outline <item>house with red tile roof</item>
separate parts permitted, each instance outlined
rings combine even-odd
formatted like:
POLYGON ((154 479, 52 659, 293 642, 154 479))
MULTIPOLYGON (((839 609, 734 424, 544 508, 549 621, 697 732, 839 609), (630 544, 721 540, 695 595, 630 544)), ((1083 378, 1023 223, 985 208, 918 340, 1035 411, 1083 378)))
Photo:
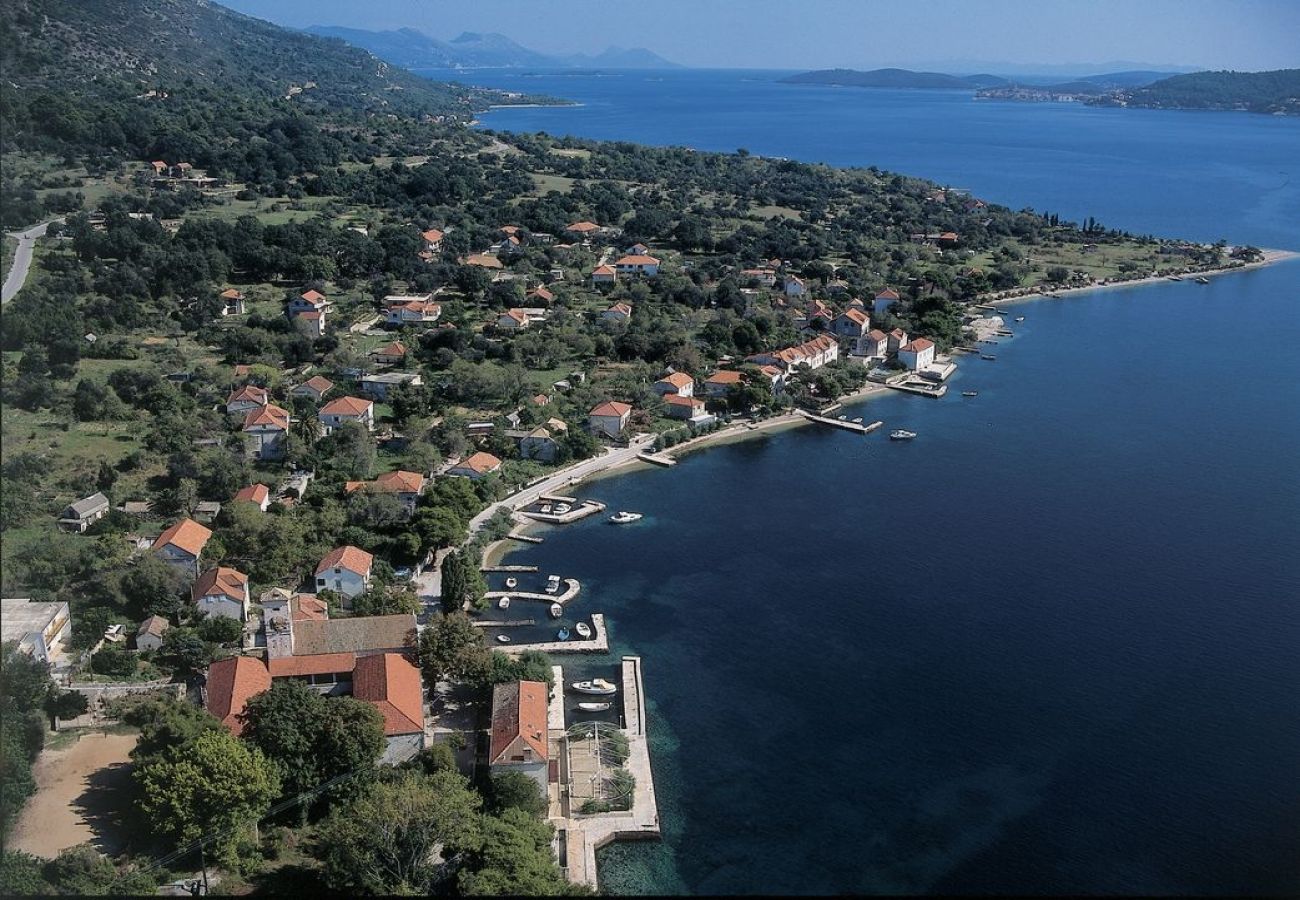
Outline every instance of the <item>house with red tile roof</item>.
POLYGON ((584 239, 589 238, 601 230, 601 226, 589 221, 579 221, 569 225, 564 229, 565 233, 573 237, 584 239))
POLYGON ((161 533, 152 546, 152 551, 155 555, 184 572, 191 578, 197 577, 199 570, 199 562, 203 549, 212 535, 212 531, 194 520, 188 518, 175 523, 161 533))
POLYGON ((466 257, 462 260, 462 264, 474 267, 493 269, 504 269, 504 265, 497 257, 485 254, 473 254, 466 257))
POLYGON ((887 334, 879 329, 872 329, 857 340, 854 355, 865 358, 883 358, 888 352, 889 339, 887 334))
POLYGON ((898 362, 911 371, 923 371, 933 364, 937 347, 933 342, 925 338, 915 338, 898 350, 898 362))
POLYGON ((672 394, 684 397, 690 397, 694 395, 694 378, 688 374, 681 372, 672 372, 659 379, 652 385, 652 389, 660 396, 672 394))
POLYGON ((226 411, 228 415, 243 417, 249 412, 258 408, 266 406, 269 402, 269 392, 260 386, 247 384, 235 388, 228 397, 226 403, 226 411))
POLYGON ((391 365, 398 364, 405 360, 408 352, 406 345, 400 341, 395 341, 374 350, 370 354, 379 365, 391 365))
POLYGON ((437 229, 431 228, 421 233, 421 237, 424 242, 424 250, 429 253, 434 254, 441 252, 441 247, 444 233, 437 229))
POLYGON ((408 516, 413 513, 426 483, 425 477, 418 473, 399 470, 382 474, 373 481, 349 481, 345 483, 345 493, 349 494, 366 489, 378 492, 394 494, 402 503, 408 516))
POLYGON ((321 375, 315 375, 292 389, 290 393, 295 396, 307 397, 317 402, 321 401, 324 397, 334 386, 333 382, 321 375))
POLYGON ((548 305, 552 304, 555 300, 555 294, 544 286, 538 286, 528 291, 525 296, 527 300, 537 303, 548 305))
POLYGON ((544 682, 521 681, 496 685, 493 692, 491 731, 488 761, 493 775, 509 772, 520 772, 536 781, 544 795, 547 789, 549 761, 548 730, 548 689, 544 682))
POLYGON ((588 422, 589 430, 594 434, 616 439, 620 436, 626 427, 630 418, 632 406, 626 403, 615 401, 608 401, 592 408, 589 413, 588 422))
POLYGON ((401 653, 385 653, 358 657, 352 673, 352 696, 369 703, 378 709, 383 718, 386 749, 379 762, 393 764, 412 758, 424 748, 425 736, 424 696, 420 670, 401 653))
POLYGON ((370 589, 372 577, 373 555, 354 546, 348 545, 331 550, 320 562, 316 568, 315 573, 317 592, 330 590, 344 597, 344 606, 348 607, 352 598, 370 589))
POLYGON ((221 316, 239 315, 245 313, 245 298, 243 294, 235 289, 231 288, 221 292, 218 296, 222 302, 221 316))
POLYGON ((691 421, 702 419, 706 417, 704 400, 690 396, 671 394, 662 397, 665 404, 665 415, 670 418, 691 421))
POLYGON ((622 257, 615 262, 615 270, 620 275, 638 275, 648 277, 657 276, 661 262, 658 258, 642 254, 631 254, 622 257))
POLYGON ((831 321, 831 331, 842 338, 859 338, 870 329, 870 321, 868 315, 857 307, 849 307, 842 313, 831 321))
POLYGON ((885 288, 876 294, 873 301, 873 313, 879 317, 900 301, 900 297, 899 293, 891 288, 885 288))
POLYGON ((725 397, 730 389, 743 383, 744 379, 743 373, 733 370, 721 370, 712 374, 705 379, 704 384, 705 393, 708 397, 715 398, 725 397))
POLYGON ((306 291, 298 297, 293 299, 287 304, 286 313, 290 320, 296 322, 312 336, 317 337, 324 335, 326 327, 326 313, 331 301, 315 289, 306 291))
POLYGON ((887 350, 891 353, 896 353, 909 342, 908 334, 900 328, 895 328, 888 333, 887 338, 887 350))
POLYGON ((601 313, 601 319, 606 321, 619 322, 626 322, 630 320, 634 308, 629 304, 625 302, 618 302, 613 305, 601 313))
POLYGON ((374 401, 348 396, 334 399, 320 408, 317 418, 328 432, 350 421, 360 423, 369 431, 373 430, 374 422, 374 401))
POLYGON ((284 457, 287 447, 287 438, 290 426, 290 416, 287 410, 274 404, 269 404, 248 412, 243 422, 242 429, 245 439, 245 447, 248 457, 259 460, 278 460, 284 457))
POLYGON ((473 454, 446 470, 448 476, 469 478, 473 480, 479 480, 499 470, 502 464, 500 459, 489 453, 480 451, 473 454))
POLYGON ((521 330, 527 327, 530 323, 529 317, 522 309, 512 308, 504 311, 497 317, 495 324, 498 329, 510 331, 521 330))
POLYGON ((787 373, 801 367, 817 369, 839 358, 839 344, 831 335, 822 335, 796 346, 757 354, 747 357, 747 361, 760 365, 774 366, 787 373))
POLYGON ((271 685, 271 677, 265 664, 259 659, 243 656, 235 656, 216 661, 209 667, 204 688, 206 709, 237 737, 245 729, 242 717, 248 701, 253 697, 269 689, 271 685))
POLYGON ((267 486, 259 483, 241 488, 234 497, 232 502, 246 503, 254 503, 263 513, 269 508, 270 498, 270 492, 267 486))
POLYGON ((402 302, 397 303, 387 307, 385 311, 385 322, 390 325, 401 326, 433 323, 439 319, 442 311, 441 305, 431 300, 422 298, 410 299, 403 298, 402 302))
POLYGON ((142 651, 158 651, 163 645, 163 638, 171 626, 167 619, 161 616, 154 615, 147 618, 141 623, 136 632, 136 649, 142 651))
POLYGON ((784 282, 783 289, 786 296, 791 297, 796 297, 803 296, 807 290, 805 283, 801 278, 792 275, 787 277, 784 282))
POLYGON ((602 264, 592 269, 591 277, 592 285, 613 284, 617 282, 617 270, 613 267, 607 264, 602 264))
POLYGON ((203 571, 191 587, 191 600, 199 613, 211 616, 224 616, 242 622, 247 621, 251 602, 248 576, 232 568, 219 566, 203 571))

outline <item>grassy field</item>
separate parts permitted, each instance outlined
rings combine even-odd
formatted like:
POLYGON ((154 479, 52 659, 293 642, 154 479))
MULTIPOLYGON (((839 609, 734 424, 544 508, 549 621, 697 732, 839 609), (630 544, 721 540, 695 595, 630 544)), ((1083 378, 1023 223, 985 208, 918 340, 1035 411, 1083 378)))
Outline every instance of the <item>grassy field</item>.
POLYGON ((284 224, 309 220, 321 214, 323 208, 338 198, 328 197, 308 197, 297 201, 282 197, 247 200, 230 199, 187 213, 187 218, 210 218, 231 222, 247 215, 253 216, 266 225, 284 224))
POLYGON ((531 196, 541 197, 553 191, 565 194, 571 192, 576 179, 563 176, 548 174, 530 173, 536 185, 531 196))

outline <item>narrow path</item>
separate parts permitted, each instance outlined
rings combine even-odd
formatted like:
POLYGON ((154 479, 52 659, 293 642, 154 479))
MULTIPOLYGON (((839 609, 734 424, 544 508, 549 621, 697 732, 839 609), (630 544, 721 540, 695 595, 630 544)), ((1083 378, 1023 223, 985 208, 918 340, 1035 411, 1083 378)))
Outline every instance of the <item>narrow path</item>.
POLYGON ((12 265, 6 276, 0 295, 0 305, 8 302, 19 293, 26 281, 32 259, 36 239, 45 235, 49 225, 62 219, 56 219, 49 222, 43 223, 21 232, 10 233, 9 236, 17 238, 19 242, 12 265))

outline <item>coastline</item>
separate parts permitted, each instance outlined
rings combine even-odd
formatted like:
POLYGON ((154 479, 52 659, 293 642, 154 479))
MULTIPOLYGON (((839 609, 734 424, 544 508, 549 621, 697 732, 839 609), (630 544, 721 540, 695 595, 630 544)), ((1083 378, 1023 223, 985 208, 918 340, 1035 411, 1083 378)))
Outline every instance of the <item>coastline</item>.
MULTIPOLYGON (((1039 288, 1028 290, 1024 293, 1005 297, 1005 292, 976 299, 979 305, 989 306, 1010 305, 1049 298, 1048 293, 1059 298, 1093 292, 1130 287, 1138 287, 1171 281, 1168 275, 1153 275, 1131 280, 1092 284, 1077 287, 1048 290, 1039 288)), ((1261 250, 1265 258, 1255 262, 1201 270, 1188 270, 1177 274, 1180 279, 1191 280, 1203 276, 1218 276, 1256 269, 1300 258, 1300 251, 1273 249, 1261 250)))

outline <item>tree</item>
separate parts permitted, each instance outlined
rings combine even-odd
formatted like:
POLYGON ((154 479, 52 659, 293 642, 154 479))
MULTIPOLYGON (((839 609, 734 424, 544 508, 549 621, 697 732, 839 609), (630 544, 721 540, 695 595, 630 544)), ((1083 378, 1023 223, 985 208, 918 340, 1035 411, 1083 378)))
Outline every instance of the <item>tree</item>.
POLYGON ((49 896, 55 893, 54 887, 45 878, 43 872, 46 861, 26 853, 17 851, 5 851, 0 858, 0 888, 7 896, 49 896))
POLYGON ((114 643, 105 643, 105 645, 91 656, 91 670, 97 674, 121 677, 125 677, 135 674, 137 667, 137 659, 133 653, 120 644, 114 643))
POLYGON ((226 616, 215 616, 209 615, 198 624, 198 635, 201 640, 217 644, 229 644, 239 640, 243 632, 243 625, 239 620, 226 616))
POLYGON ((459 874, 460 893, 471 896, 544 896, 586 894, 587 889, 568 884, 554 861, 551 849, 553 834, 551 825, 520 809, 506 809, 499 817, 486 817, 483 822, 483 837, 478 850, 470 855, 466 868, 459 874))
POLYGON ((54 728, 56 718, 68 720, 82 715, 89 709, 89 701, 85 694, 78 691, 62 691, 52 682, 44 706, 45 711, 50 720, 50 728, 54 728))
POLYGON ((170 668, 174 676, 186 679, 207 668, 217 654, 215 646, 204 641, 195 631, 188 628, 172 627, 165 632, 157 659, 161 664, 170 668))
POLYGON ((407 771, 391 781, 375 783, 347 805, 335 808, 320 828, 318 844, 327 882, 333 890, 373 895, 431 893, 443 860, 452 860, 479 845, 481 800, 462 776, 449 770, 426 775, 407 771))
POLYGON ((536 781, 525 773, 512 771, 493 775, 491 779, 491 787, 490 794, 493 811, 499 813, 507 809, 519 809, 533 816, 540 818, 547 810, 547 800, 536 781))
POLYGON ((152 823, 155 833, 173 845, 186 845, 202 836, 229 829, 231 833, 213 843, 218 858, 230 862, 238 846, 252 836, 257 823, 279 792, 279 781, 274 768, 259 749, 242 742, 224 729, 203 732, 189 741, 164 750, 134 767, 133 778, 140 794, 135 807, 152 823))
POLYGON ((455 679, 468 679, 483 671, 487 664, 488 653, 478 632, 464 613, 455 612, 436 617, 420 632, 419 647, 419 660, 426 683, 431 687, 440 681, 455 679))
POLYGON ((55 887, 58 894, 80 896, 140 896, 155 894, 158 881, 150 872, 128 867, 121 870, 109 859, 89 844, 81 844, 66 849, 44 867, 44 878, 55 887))

